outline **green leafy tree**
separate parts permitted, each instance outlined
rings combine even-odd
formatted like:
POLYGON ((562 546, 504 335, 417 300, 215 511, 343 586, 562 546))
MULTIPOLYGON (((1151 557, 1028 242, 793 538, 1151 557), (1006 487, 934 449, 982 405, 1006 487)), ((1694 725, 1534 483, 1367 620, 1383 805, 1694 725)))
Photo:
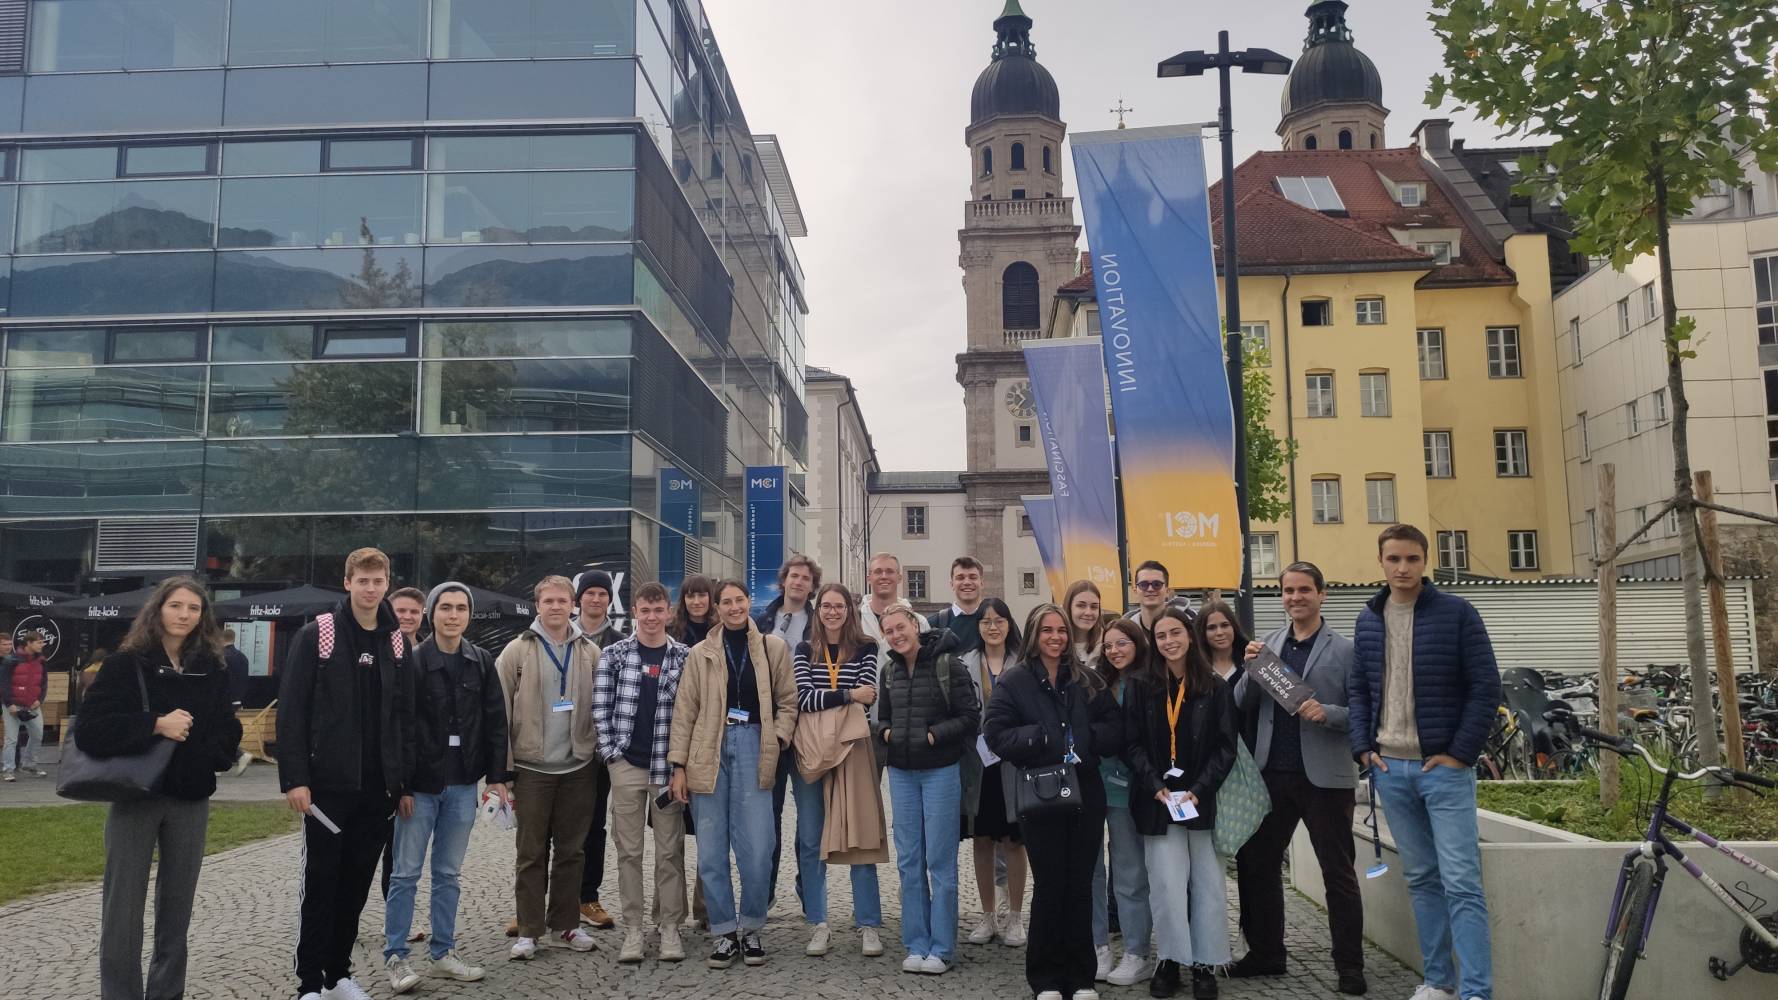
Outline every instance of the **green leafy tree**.
MULTIPOLYGON (((1778 50, 1778 6, 1765 0, 1434 0, 1430 20, 1444 48, 1445 69, 1431 80, 1426 102, 1436 108, 1450 96, 1515 135, 1548 138, 1547 172, 1529 156, 1522 165, 1521 193, 1559 194, 1576 227, 1573 249, 1622 267, 1652 251, 1658 258, 1672 424, 1675 507, 1688 530, 1681 532, 1688 658, 1695 691, 1710 691, 1704 641, 1700 548, 1687 433, 1688 406, 1682 363, 1696 355, 1690 346, 1696 322, 1676 312, 1668 226, 1718 183, 1740 186, 1749 153, 1764 170, 1778 165, 1778 132, 1772 128, 1778 89, 1772 74, 1778 50)), ((1695 699, 1701 756, 1707 763, 1720 763, 1715 711, 1708 696, 1695 699)))
POLYGON ((1269 351, 1249 348, 1245 353, 1243 369, 1248 494, 1247 509, 1249 520, 1255 522, 1277 522, 1291 515, 1292 508, 1287 470, 1297 453, 1297 442, 1280 438, 1271 428, 1269 417, 1275 396, 1269 351))

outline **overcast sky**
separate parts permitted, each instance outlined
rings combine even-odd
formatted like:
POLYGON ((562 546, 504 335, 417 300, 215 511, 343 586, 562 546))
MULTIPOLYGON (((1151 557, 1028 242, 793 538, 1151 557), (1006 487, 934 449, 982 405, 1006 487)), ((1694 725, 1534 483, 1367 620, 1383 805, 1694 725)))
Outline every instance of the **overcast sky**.
MULTIPOLYGON (((964 411, 953 358, 965 345, 964 308, 956 235, 969 194, 970 154, 964 143, 973 80, 989 64, 999 0, 704 0, 751 128, 779 136, 811 235, 796 242, 808 279, 809 361, 853 378, 883 469, 964 469, 964 411)), ((1221 4, 1170 0, 1024 0, 1039 60, 1059 82, 1063 117, 1072 132, 1115 127, 1111 109, 1123 99, 1131 126, 1214 121, 1218 91, 1213 78, 1156 80, 1155 64, 1183 49, 1216 48, 1216 30, 1228 28, 1234 48, 1265 47, 1296 57, 1306 33, 1305 0, 1258 0, 1221 4)), ((1388 145, 1404 146, 1418 121, 1432 115, 1422 96, 1442 54, 1426 20, 1427 0, 1355 0, 1347 16, 1358 46, 1380 66, 1389 110, 1388 145)), ((1277 146, 1276 128, 1282 76, 1235 76, 1236 159, 1277 146)), ((1455 135, 1482 143, 1495 132, 1458 113, 1455 135)), ((1066 194, 1075 196, 1070 155, 1064 153, 1066 194)), ((1205 153, 1220 155, 1213 139, 1205 153)))

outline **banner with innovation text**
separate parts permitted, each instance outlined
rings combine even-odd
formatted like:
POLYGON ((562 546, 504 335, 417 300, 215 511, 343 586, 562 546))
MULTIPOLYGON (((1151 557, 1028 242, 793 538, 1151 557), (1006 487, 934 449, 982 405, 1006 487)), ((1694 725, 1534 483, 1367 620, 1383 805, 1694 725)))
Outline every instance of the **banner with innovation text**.
POLYGON ((1242 549, 1234 474, 1234 419, 1225 368, 1202 139, 1196 126, 1168 126, 1074 134, 1073 154, 1094 272, 1105 366, 1115 420, 1127 550, 1132 561, 1155 559, 1166 565, 1175 587, 1239 587, 1242 549))
POLYGON ((1024 345, 1024 355, 1031 384, 1051 487, 1062 563, 1067 581, 1090 580, 1100 588, 1103 609, 1108 613, 1122 610, 1124 592, 1117 539, 1117 498, 1099 338, 1086 337, 1031 342, 1024 345))
POLYGON ((1060 557, 1061 548, 1053 495, 1027 495, 1020 497, 1030 522, 1052 601, 1060 601, 1065 594, 1068 582, 1060 557))

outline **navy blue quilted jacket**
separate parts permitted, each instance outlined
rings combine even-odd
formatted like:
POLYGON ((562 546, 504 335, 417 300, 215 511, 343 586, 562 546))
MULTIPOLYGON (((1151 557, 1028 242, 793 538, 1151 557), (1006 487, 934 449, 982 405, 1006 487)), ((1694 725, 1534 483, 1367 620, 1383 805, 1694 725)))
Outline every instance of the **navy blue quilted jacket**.
MULTIPOLYGON (((1482 750, 1501 699, 1501 685, 1497 664, 1484 623, 1475 608, 1467 601, 1439 590, 1427 581, 1414 605, 1413 678, 1416 723, 1423 756, 1446 754, 1472 766, 1482 750)), ((1354 632, 1355 660, 1348 680, 1350 745, 1354 756, 1360 760, 1376 749, 1387 640, 1383 611, 1390 594, 1386 587, 1360 610, 1354 632)))

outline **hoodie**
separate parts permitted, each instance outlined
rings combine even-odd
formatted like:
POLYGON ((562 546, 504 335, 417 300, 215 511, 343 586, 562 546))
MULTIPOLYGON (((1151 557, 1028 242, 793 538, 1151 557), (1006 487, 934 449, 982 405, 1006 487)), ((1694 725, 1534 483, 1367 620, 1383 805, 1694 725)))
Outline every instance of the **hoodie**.
POLYGON ((538 618, 503 650, 495 663, 506 701, 511 739, 510 764, 534 771, 557 774, 575 771, 595 758, 597 741, 592 711, 592 699, 599 649, 571 620, 568 625, 568 640, 560 645, 548 639, 538 618), (559 700, 572 704, 572 709, 557 712, 553 707, 559 700), (558 661, 567 673, 557 668, 558 661))

